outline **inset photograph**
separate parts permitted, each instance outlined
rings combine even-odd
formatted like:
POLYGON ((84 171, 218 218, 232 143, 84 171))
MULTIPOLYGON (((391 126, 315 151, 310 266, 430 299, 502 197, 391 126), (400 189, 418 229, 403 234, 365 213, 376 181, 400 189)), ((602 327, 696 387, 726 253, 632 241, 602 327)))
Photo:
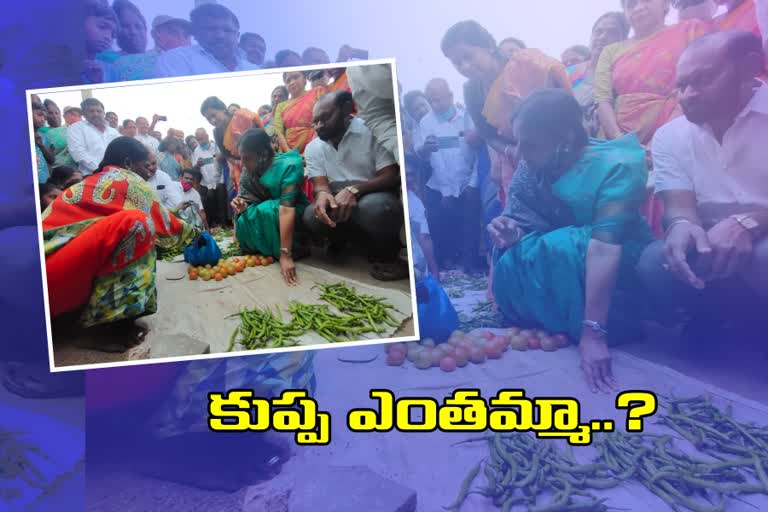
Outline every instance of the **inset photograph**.
POLYGON ((35 91, 29 91, 32 143, 39 194, 41 255, 44 266, 52 369, 77 369, 139 361, 266 350, 270 351, 342 343, 416 339, 414 287, 410 257, 404 172, 400 168, 401 145, 396 103, 397 87, 392 60, 257 72, 35 91))

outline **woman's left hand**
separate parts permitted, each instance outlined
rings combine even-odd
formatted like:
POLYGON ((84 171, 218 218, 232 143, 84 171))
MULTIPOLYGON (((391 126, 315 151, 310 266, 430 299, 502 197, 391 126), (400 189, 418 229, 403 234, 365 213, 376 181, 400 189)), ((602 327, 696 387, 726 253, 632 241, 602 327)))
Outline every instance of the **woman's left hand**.
POLYGON ((298 282, 295 263, 291 257, 285 254, 281 254, 279 262, 281 269, 281 273, 285 281, 288 286, 296 286, 298 282))
POLYGON ((598 333, 587 332, 583 334, 580 342, 579 349, 581 360, 581 367, 584 373, 587 383, 594 394, 598 391, 609 393, 616 390, 616 383, 612 371, 612 363, 610 354, 605 337, 598 333))

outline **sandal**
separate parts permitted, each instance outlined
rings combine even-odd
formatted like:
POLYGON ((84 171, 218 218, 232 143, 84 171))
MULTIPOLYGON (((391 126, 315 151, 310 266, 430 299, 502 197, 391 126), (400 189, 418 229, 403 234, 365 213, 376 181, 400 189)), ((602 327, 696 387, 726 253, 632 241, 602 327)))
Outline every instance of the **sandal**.
POLYGON ((37 399, 70 398, 84 395, 84 373, 50 373, 47 366, 36 364, 8 363, 5 368, 2 382, 5 389, 11 393, 24 398, 37 399))

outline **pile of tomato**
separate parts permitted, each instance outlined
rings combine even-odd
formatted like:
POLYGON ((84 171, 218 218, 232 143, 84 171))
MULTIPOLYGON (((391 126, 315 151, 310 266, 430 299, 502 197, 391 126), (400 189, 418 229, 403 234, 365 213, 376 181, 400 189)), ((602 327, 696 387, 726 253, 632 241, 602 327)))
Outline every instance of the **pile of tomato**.
POLYGON ((511 349, 520 351, 541 349, 547 351, 555 351, 568 345, 568 338, 563 335, 550 335, 543 331, 512 328, 499 335, 488 331, 472 337, 460 331, 454 332, 446 343, 437 344, 431 339, 425 339, 420 342, 390 344, 386 346, 387 359, 386 363, 391 366, 402 366, 407 358, 416 368, 423 369, 438 367, 447 373, 463 367, 469 363, 482 364, 488 359, 500 359, 505 352, 511 349))
POLYGON ((216 265, 208 265, 197 267, 191 265, 188 269, 188 275, 190 280, 196 280, 201 279, 204 281, 214 280, 219 282, 228 277, 244 271, 246 267, 265 266, 273 264, 275 260, 272 256, 267 257, 258 255, 247 255, 247 256, 228 258, 230 259, 220 259, 216 265))

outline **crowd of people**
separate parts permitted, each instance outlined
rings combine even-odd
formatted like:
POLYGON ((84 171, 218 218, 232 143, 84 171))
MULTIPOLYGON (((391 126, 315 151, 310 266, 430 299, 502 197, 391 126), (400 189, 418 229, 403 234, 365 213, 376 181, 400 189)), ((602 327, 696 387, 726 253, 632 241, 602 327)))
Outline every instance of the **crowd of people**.
MULTIPOLYGON (((227 8, 212 2, 203 4, 193 10, 188 19, 164 15, 156 16, 149 25, 141 10, 129 0, 114 0, 111 6, 107 0, 87 0, 85 17, 86 59, 82 78, 85 83, 97 83, 184 76, 213 73, 326 64, 367 59, 369 52, 346 45, 342 46, 333 62, 325 50, 315 47, 308 47, 300 53, 289 49, 283 49, 276 52, 273 59, 267 59, 267 43, 260 34, 242 31, 239 18, 227 8)), ((312 85, 328 85, 334 78, 332 73, 318 71, 311 78, 312 85)), ((343 78, 336 86, 344 86, 345 82, 343 78)))
MULTIPOLYGON (((677 320, 681 308, 689 315, 684 335, 692 339, 704 332, 710 337, 729 322, 750 328, 761 318, 753 313, 767 300, 763 277, 767 194, 758 163, 764 150, 752 140, 764 124, 766 0, 616 0, 621 9, 595 19, 589 46, 573 45, 556 59, 512 36, 498 41, 476 21, 462 21, 449 29, 440 44, 443 54, 467 80, 461 98, 456 98, 445 79, 437 77, 401 98, 408 192, 417 276, 437 278, 458 265, 467 273, 489 272, 489 294, 509 322, 565 333, 580 343, 581 364, 592 388, 609 389, 613 381, 608 344, 638 338, 644 319, 677 320), (724 303, 716 291, 736 288, 740 300, 724 303), (674 294, 661 292, 671 281, 685 286, 674 294), (678 22, 668 25, 670 9, 678 9, 678 22)), ((238 179, 231 212, 240 237, 247 237, 249 222, 278 222, 270 244, 301 252, 303 241, 348 223, 370 236, 388 240, 396 234, 379 232, 380 222, 351 214, 351 205, 372 203, 370 212, 389 212, 394 203, 389 196, 393 166, 399 165, 393 94, 376 87, 374 73, 356 82, 353 67, 316 73, 284 73, 285 88, 278 88, 256 114, 238 115, 242 108, 218 102, 205 116, 217 129, 216 144, 232 176, 249 175, 244 152, 255 162, 279 162, 280 188, 257 191, 273 203, 249 214, 255 195, 238 179), (365 145, 376 142, 365 158, 345 148, 350 141, 365 145), (300 160, 271 155, 302 154, 307 179, 295 184, 300 160), (327 168, 342 159, 347 172, 341 178, 327 168), (295 232, 282 228, 300 217, 304 220, 295 232), (224 138, 224 125, 241 128, 224 138), (292 218, 282 210, 293 204, 292 218)), ((220 5, 199 6, 187 20, 160 20, 187 31, 178 48, 159 50, 148 77, 189 75, 268 66, 264 38, 249 34, 240 42, 238 17, 220 5), (192 35, 199 46, 188 46, 192 35)), ((115 64, 132 52, 120 24, 135 11, 94 2, 87 27, 109 18, 122 52, 115 64)), ((45 115, 37 114, 39 170, 61 155, 60 135, 43 133, 45 115)), ((287 49, 276 53, 273 65, 286 67, 330 61, 324 50, 309 48, 301 54, 287 49)), ((93 58, 108 70, 97 37, 92 37, 93 58)), ((155 22, 151 33, 159 48, 164 23, 155 22)), ((365 54, 344 46, 338 60, 365 54)))
MULTIPOLYGON (((282 75, 284 84, 273 90, 270 101, 255 112, 213 96, 201 100, 199 116, 213 128, 212 138, 204 126, 189 135, 171 126, 164 138, 155 128, 166 116, 122 118, 95 97, 86 97, 78 107, 64 107, 66 126, 62 126, 59 106, 50 98, 31 97, 50 302, 52 315, 65 329, 75 313, 77 326, 99 335, 105 326, 130 338, 115 349, 123 349, 145 334, 145 329, 127 329, 125 323, 156 311, 154 276, 155 251, 188 245, 201 231, 217 227, 234 227, 234 238, 241 251, 275 257, 288 286, 298 283, 295 260, 310 255, 312 247, 325 247, 336 256, 346 251, 352 242, 367 251, 373 277, 382 280, 402 280, 410 275, 403 257, 404 212, 397 157, 378 140, 363 119, 347 79, 347 68, 330 70, 331 82, 312 86, 309 78, 314 72, 287 72, 282 75), (87 271, 79 271, 81 261, 90 261, 87 271)), ((381 69, 359 66, 358 78, 374 73, 380 79, 381 69)), ((393 89, 391 69, 387 66, 388 88, 393 89)))

